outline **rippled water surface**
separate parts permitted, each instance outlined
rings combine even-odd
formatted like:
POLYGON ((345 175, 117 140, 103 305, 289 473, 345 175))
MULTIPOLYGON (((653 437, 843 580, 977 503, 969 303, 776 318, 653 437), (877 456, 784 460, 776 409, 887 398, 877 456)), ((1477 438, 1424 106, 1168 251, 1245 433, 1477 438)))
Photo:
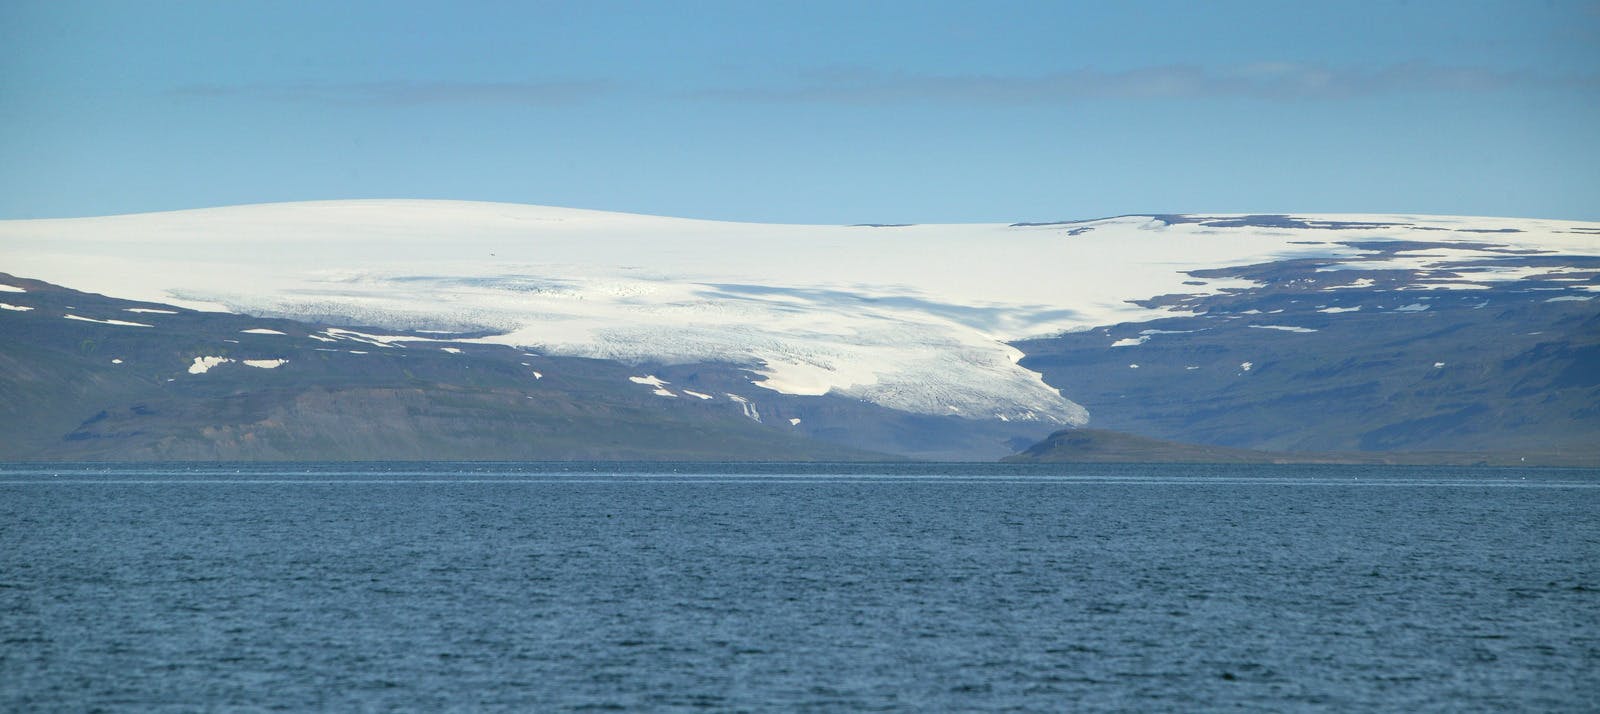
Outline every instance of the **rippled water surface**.
POLYGON ((1344 467, 624 465, 437 464, 393 466, 0 466, 0 711, 277 709, 518 710, 1193 710, 1594 711, 1600 689, 1600 471, 1344 467))

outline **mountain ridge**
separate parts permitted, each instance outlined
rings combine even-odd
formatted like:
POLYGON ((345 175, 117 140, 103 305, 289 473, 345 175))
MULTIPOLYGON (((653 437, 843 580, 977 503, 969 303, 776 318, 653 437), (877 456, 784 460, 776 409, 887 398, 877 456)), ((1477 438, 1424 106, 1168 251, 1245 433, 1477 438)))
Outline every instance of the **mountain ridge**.
MULTIPOLYGON (((470 362, 491 352, 608 364, 614 379, 661 380, 674 385, 605 384, 597 394, 637 388, 651 398, 726 402, 736 393, 840 448, 921 458, 999 458, 1066 426, 1092 425, 1163 439, 1267 450, 1327 451, 1459 448, 1471 438, 1496 446, 1572 443, 1596 429, 1583 404, 1594 404, 1595 293, 1600 292, 1600 224, 1519 219, 1351 214, 1161 214, 1047 223, 872 226, 762 225, 490 203, 370 200, 277 204, 95 218, 0 221, 0 269, 48 285, 123 300, 102 314, 71 314, 71 297, 51 304, 49 321, 23 293, 2 293, 0 334, 28 341, 26 330, 141 330, 182 322, 196 330, 181 361, 218 358, 223 370, 245 369, 225 353, 231 338, 207 330, 205 315, 284 321, 284 335, 252 334, 252 343, 367 352, 445 353, 470 362), (1497 363, 1475 358, 1480 343, 1507 348, 1497 363)), ((271 374, 303 374, 299 358, 271 374)))

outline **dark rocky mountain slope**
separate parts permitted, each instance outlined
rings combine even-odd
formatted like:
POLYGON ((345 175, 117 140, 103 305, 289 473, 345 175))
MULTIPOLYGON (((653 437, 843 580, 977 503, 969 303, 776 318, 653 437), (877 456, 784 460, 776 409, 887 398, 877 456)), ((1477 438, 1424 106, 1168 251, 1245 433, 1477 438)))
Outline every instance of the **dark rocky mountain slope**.
MULTIPOLYGON (((751 410, 771 407, 745 383, 750 405, 723 399, 658 396, 651 385, 630 381, 644 371, 608 361, 532 355, 502 346, 373 340, 320 325, 128 302, 4 276, 27 293, 6 295, 7 304, 32 309, 0 312, 0 459, 103 460, 532 460, 598 459, 749 460, 854 460, 898 457, 813 439, 783 419, 788 412, 770 411, 758 422, 751 410)), ((706 393, 730 385, 739 373, 714 366, 677 369, 706 393)), ((421 341, 439 336, 414 334, 421 341)))
MULTIPOLYGON (((1149 303, 1179 305, 1198 315, 1114 326, 1017 344, 1027 355, 1023 362, 1091 411, 1093 427, 1160 439, 1236 448, 1285 452, 1394 452, 1443 451, 1500 455, 1514 460, 1529 454, 1543 460, 1600 462, 1600 312, 1590 289, 1600 284, 1600 259, 1577 257, 1510 256, 1496 268, 1522 268, 1530 275, 1469 290, 1416 290, 1419 273, 1407 270, 1324 270, 1327 261, 1289 261, 1196 273, 1200 277, 1238 277, 1258 281, 1259 287, 1209 297, 1167 296, 1149 303), (1557 263, 1567 270, 1543 272, 1557 263)), ((1386 250, 1419 248, 1401 243, 1386 250)))

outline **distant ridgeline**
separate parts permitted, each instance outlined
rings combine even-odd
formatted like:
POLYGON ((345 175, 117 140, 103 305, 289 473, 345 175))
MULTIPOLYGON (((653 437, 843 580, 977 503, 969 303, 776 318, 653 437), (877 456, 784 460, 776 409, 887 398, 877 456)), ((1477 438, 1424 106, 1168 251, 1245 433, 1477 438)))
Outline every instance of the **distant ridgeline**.
POLYGON ((1090 221, 1001 225, 761 226, 498 204, 356 200, 84 219, 0 222, 0 460, 362 460, 507 459, 836 460, 891 459, 1087 461, 1304 461, 1600 465, 1600 224, 1555 221, 1403 216, 1128 216, 1090 221))

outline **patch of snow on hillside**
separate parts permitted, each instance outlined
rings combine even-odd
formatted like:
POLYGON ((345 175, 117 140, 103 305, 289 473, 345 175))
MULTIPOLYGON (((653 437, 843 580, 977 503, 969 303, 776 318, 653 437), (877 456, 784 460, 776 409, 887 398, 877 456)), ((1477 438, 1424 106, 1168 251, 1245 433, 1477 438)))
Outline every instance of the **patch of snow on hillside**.
POLYGON ((141 323, 111 319, 99 319, 84 317, 72 314, 64 314, 64 318, 70 320, 117 326, 152 327, 152 325, 141 323))
POLYGON ((1125 338, 1114 341, 1110 346, 1113 347, 1127 347, 1140 345, 1146 342, 1151 338, 1147 335, 1143 335, 1139 337, 1125 338))
POLYGON ((1579 301, 1589 301, 1595 298, 1592 296, 1565 295, 1563 296, 1555 297, 1546 299, 1544 302, 1556 302, 1579 301))
POLYGON ((1557 267, 1488 264, 1462 267, 1452 267, 1451 270, 1472 281, 1487 282, 1501 282, 1518 281, 1536 277, 1545 277, 1577 272, 1590 272, 1583 269, 1572 267, 1557 267))
POLYGON ((233 362, 235 360, 219 356, 200 356, 194 358, 192 363, 188 368, 188 373, 193 374, 204 374, 214 367, 227 363, 233 362))
POLYGON ((5 303, 0 303, 0 309, 20 312, 33 310, 33 307, 23 306, 18 306, 5 303))
POLYGON ((123 363, 123 360, 119 358, 112 358, 111 363, 115 365, 119 365, 123 363))
POLYGON ((458 355, 463 353, 462 349, 451 347, 441 347, 440 350, 451 354, 456 354, 458 355))
POLYGON ((1344 289, 1356 289, 1370 287, 1374 285, 1375 281, 1369 278, 1360 278, 1350 283, 1330 286, 1323 290, 1344 289))
POLYGON ((23 288, 0 283, 0 292, 19 293, 26 293, 27 291, 23 288))
POLYGON ((284 336, 287 334, 280 331, 267 328, 252 328, 250 329, 242 330, 241 334, 275 335, 284 336))
POLYGON ((242 360, 242 363, 247 366, 265 369, 274 369, 287 363, 290 360, 281 359, 250 360, 242 360))
POLYGON ((629 381, 634 383, 654 387, 652 393, 658 396, 675 398, 678 396, 663 386, 670 383, 652 375, 642 377, 629 377, 629 381))
POLYGON ((429 338, 417 338, 399 335, 377 335, 339 328, 327 328, 323 332, 331 337, 343 340, 353 341, 380 347, 396 347, 401 346, 392 343, 406 341, 434 341, 429 338))
POLYGON ((1347 307, 1335 307, 1328 307, 1316 310, 1320 313, 1337 314, 1342 313, 1357 312, 1361 310, 1361 306, 1347 307))
POLYGON ((1421 303, 1413 303, 1393 309, 1397 312, 1419 312, 1426 311, 1431 308, 1429 305, 1421 303))
POLYGON ((731 393, 724 393, 729 399, 739 404, 745 417, 749 418, 757 422, 761 422, 761 416, 754 403, 747 399, 738 395, 731 393))
POLYGON ((1249 372, 1254 367, 1253 362, 1246 361, 1240 363, 1239 368, 1243 371, 1249 372))
POLYGON ((1319 331, 1313 328, 1308 328, 1296 326, 1276 325, 1262 325, 1252 324, 1247 327, 1259 329, 1266 329, 1284 331, 1295 333, 1312 333, 1319 331))
POLYGON ((685 394, 704 400, 710 400, 714 398, 712 395, 686 389, 680 390, 685 394))
POLYGON ((132 313, 149 314, 158 314, 171 315, 178 314, 178 311, 150 308, 125 308, 124 311, 132 313))

